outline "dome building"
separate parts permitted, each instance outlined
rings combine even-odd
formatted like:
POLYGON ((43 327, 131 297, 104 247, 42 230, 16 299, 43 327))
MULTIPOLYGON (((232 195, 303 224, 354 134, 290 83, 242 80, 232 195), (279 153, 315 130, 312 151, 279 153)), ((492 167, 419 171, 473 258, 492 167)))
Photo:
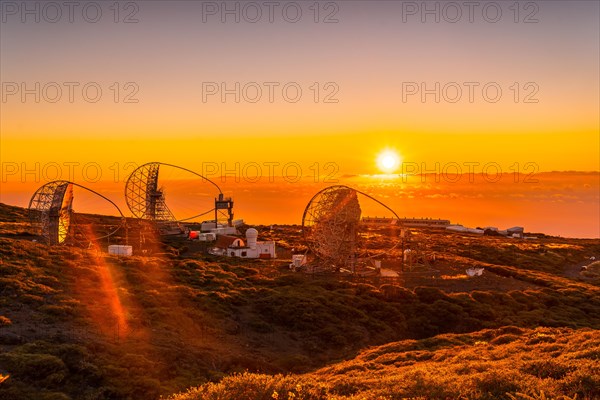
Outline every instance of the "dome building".
POLYGON ((256 258, 267 259, 276 258, 276 247, 274 241, 258 241, 258 232, 255 228, 250 228, 245 231, 246 240, 245 244, 241 239, 230 236, 226 237, 230 240, 221 240, 222 236, 217 239, 217 244, 209 251, 211 254, 225 256, 243 258, 256 258))

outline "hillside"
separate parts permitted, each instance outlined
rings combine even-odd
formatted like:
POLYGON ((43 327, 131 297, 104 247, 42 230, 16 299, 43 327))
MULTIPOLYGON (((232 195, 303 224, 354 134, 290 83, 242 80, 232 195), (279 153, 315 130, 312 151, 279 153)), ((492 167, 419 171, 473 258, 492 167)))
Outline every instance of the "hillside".
POLYGON ((446 334, 427 339, 395 342, 363 351, 358 357, 305 375, 277 375, 239 374, 224 379, 219 383, 212 383, 169 398, 173 400, 243 399, 383 399, 416 398, 439 399, 545 399, 598 398, 600 394, 600 332, 586 329, 579 330, 548 328, 529 330, 511 326, 469 334, 446 334))
MULTIPOLYGON (((153 399, 204 384, 191 398, 243 398, 225 391, 264 386, 262 394, 247 398, 272 398, 274 390, 284 399, 292 384, 307 388, 307 392, 293 394, 298 398, 357 397, 443 397, 496 398, 507 393, 543 391, 549 394, 595 398, 598 394, 598 330, 600 326, 600 280, 596 266, 580 273, 580 267, 600 253, 600 241, 546 237, 531 242, 497 237, 479 237, 424 230, 414 232, 414 239, 436 253, 435 275, 407 274, 397 279, 354 279, 293 273, 287 267, 288 260, 238 260, 204 255, 199 245, 184 240, 155 238, 146 242, 147 253, 127 258, 112 257, 98 250, 108 244, 103 242, 91 247, 49 247, 36 241, 24 210, 0 204, 0 374, 6 378, 0 385, 0 399, 153 399), (484 267, 483 276, 469 279, 464 272, 467 267, 484 267), (519 371, 491 374, 517 364, 519 371), (267 375, 232 375, 247 372, 267 375), (547 355, 557 356, 554 365, 547 355)), ((284 258, 302 246, 298 226, 276 226, 273 230, 258 226, 262 238, 277 240, 284 258)), ((384 246, 389 239, 384 232, 372 231, 373 246, 384 246)), ((109 217, 87 216, 89 220, 109 221, 109 217)))

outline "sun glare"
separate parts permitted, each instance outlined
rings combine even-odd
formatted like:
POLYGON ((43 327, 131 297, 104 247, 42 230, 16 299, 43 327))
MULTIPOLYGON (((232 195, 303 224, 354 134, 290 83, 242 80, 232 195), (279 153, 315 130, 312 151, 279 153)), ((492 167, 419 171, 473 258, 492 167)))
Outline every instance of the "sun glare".
POLYGON ((394 173, 399 167, 401 163, 401 160, 399 155, 396 151, 387 149, 378 154, 377 160, 377 165, 381 172, 388 174, 394 173))

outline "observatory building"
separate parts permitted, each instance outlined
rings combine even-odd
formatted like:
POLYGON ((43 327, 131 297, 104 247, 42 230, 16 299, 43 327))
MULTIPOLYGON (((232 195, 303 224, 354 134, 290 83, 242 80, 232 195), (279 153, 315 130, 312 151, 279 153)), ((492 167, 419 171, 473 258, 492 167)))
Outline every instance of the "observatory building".
POLYGON ((233 221, 231 226, 221 223, 215 223, 215 220, 203 221, 201 224, 201 232, 206 233, 211 233, 219 235, 233 235, 238 234, 237 228, 241 227, 244 223, 243 219, 239 219, 233 221))
POLYGON ((402 218, 400 219, 384 217, 363 217, 361 221, 363 224, 370 225, 400 225, 405 227, 426 228, 444 228, 450 224, 449 220, 442 219, 422 218, 402 218))
POLYGON ((246 232, 246 243, 240 238, 233 236, 223 235, 219 235, 215 244, 209 251, 210 254, 222 256, 245 258, 258 258, 265 259, 276 258, 276 250, 274 241, 270 241, 258 242, 258 231, 253 228, 249 228, 246 232))

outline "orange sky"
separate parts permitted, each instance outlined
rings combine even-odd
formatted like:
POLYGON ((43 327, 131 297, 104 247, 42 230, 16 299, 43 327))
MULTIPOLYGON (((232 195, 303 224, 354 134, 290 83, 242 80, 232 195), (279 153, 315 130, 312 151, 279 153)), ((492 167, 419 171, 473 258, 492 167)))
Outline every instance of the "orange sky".
POLYGON ((276 16, 274 21, 237 22, 203 14, 202 2, 153 2, 139 3, 135 23, 114 23, 111 9, 105 9, 101 21, 89 24, 76 13, 74 23, 62 19, 55 23, 33 21, 18 14, 5 15, 0 34, 2 93, 0 130, 2 135, 1 158, 5 162, 59 161, 132 162, 177 160, 192 166, 197 161, 291 160, 307 163, 324 160, 343 163, 344 173, 368 173, 376 153, 386 146, 398 148, 405 160, 430 163, 454 161, 536 162, 542 170, 599 170, 599 4, 586 1, 557 1, 540 3, 532 24, 521 21, 531 12, 524 4, 516 24, 513 9, 505 8, 499 22, 488 23, 478 10, 473 23, 464 18, 455 23, 441 22, 403 14, 402 2, 356 1, 337 4, 336 23, 315 23, 307 7, 300 22, 289 23, 276 16), (303 91, 296 102, 287 101, 295 92, 282 90, 289 83, 303 91), (217 94, 207 94, 211 83, 217 83, 217 94), (237 87, 241 88, 222 97, 223 92, 237 87), (419 92, 411 96, 408 89, 417 87, 419 92), (496 87, 503 93, 494 101, 496 87), (253 102, 258 89, 263 96, 253 102))
MULTIPOLYGON (((332 184, 345 184, 365 192, 388 204, 402 217, 424 217, 448 219, 452 222, 472 227, 483 226, 496 226, 500 228, 523 225, 527 231, 572 237, 600 237, 600 173, 566 173, 537 173, 529 176, 505 173, 496 181, 495 175, 484 176, 479 173, 457 177, 453 175, 434 175, 406 177, 376 176, 351 176, 333 175, 331 182, 325 182, 322 175, 316 182, 313 176, 305 176, 295 183, 290 179, 275 178, 272 182, 265 177, 253 183, 254 176, 241 177, 237 183, 234 176, 215 179, 226 195, 233 195, 235 218, 241 218, 251 224, 266 224, 279 223, 300 224, 304 208, 312 196, 321 189, 332 184)), ((212 200, 216 194, 213 186, 194 180, 181 179, 183 175, 161 168, 165 179, 161 181, 169 206, 177 218, 184 219, 213 207, 212 200)), ((41 184, 33 182, 6 183, 0 197, 0 202, 25 206, 34 190, 41 184)), ((113 205, 100 201, 85 191, 75 188, 74 207, 77 212, 94 212, 115 215, 113 205)), ((123 192, 124 182, 105 181, 86 184, 91 188, 101 192, 114 201, 129 216, 123 192)), ((391 216, 389 212, 372 202, 361 198, 364 216, 391 216)))
POLYGON ((323 23, 326 1, 315 23, 313 10, 305 7, 302 20, 292 24, 276 13, 274 21, 221 20, 219 15, 203 15, 202 2, 136 2, 135 24, 120 21, 132 10, 123 10, 115 17, 112 9, 104 8, 100 22, 88 23, 76 12, 75 21, 37 22, 17 14, 3 14, 0 38, 0 75, 3 90, 0 102, 0 148, 2 199, 13 199, 28 188, 55 177, 68 178, 69 164, 74 168, 73 180, 90 183, 86 174, 100 167, 102 183, 122 179, 132 166, 155 160, 176 164, 201 172, 205 163, 235 168, 235 164, 298 163, 305 175, 314 173, 310 166, 334 163, 337 176, 379 173, 374 161, 384 148, 394 148, 406 163, 432 168, 453 163, 497 163, 505 171, 533 163, 538 171, 600 171, 599 20, 600 4, 587 1, 540 2, 532 24, 523 22, 530 10, 521 2, 518 16, 502 1, 503 13, 498 22, 490 23, 478 9, 472 22, 463 18, 457 22, 422 20, 420 15, 403 15, 402 2, 378 1, 336 2, 335 23, 323 23), (297 87, 302 93, 290 102, 297 87), (498 87, 503 95, 492 100, 498 87), (52 172, 58 164, 61 176, 52 172), (222 96, 224 89, 235 92, 222 96))

